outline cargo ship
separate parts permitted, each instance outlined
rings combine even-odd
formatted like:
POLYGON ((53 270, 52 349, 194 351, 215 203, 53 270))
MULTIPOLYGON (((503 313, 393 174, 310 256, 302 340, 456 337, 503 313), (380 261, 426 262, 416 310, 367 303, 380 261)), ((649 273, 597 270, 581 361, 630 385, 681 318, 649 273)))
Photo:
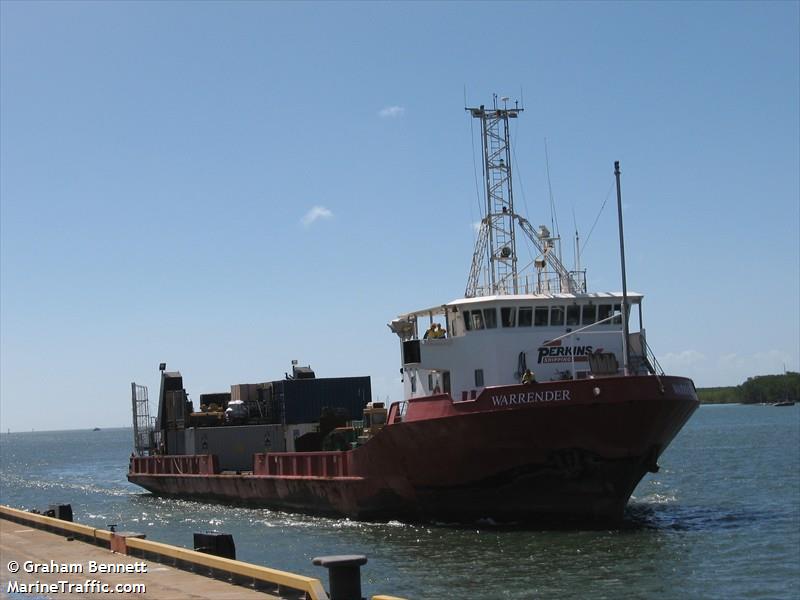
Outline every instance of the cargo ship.
POLYGON ((341 516, 359 520, 522 521, 557 525, 573 523, 619 524, 632 492, 645 473, 658 471, 657 460, 700 404, 691 379, 664 374, 645 338, 641 294, 626 291, 619 166, 615 168, 619 214, 622 292, 587 292, 585 269, 567 268, 561 257, 559 236, 544 226, 534 227, 514 210, 509 120, 518 118, 523 109, 495 96, 493 105, 466 109, 481 123, 485 204, 463 298, 402 314, 387 325, 399 339, 403 399, 388 404, 372 402, 369 377, 317 378, 312 368, 294 364, 283 380, 231 386, 230 392, 200 395, 200 411, 189 401, 180 372, 170 372, 162 362, 157 416, 150 418, 146 388, 132 383, 135 449, 130 459, 128 479, 155 494, 245 504, 289 511, 341 516), (532 258, 526 265, 517 253, 518 239, 524 241, 532 258))

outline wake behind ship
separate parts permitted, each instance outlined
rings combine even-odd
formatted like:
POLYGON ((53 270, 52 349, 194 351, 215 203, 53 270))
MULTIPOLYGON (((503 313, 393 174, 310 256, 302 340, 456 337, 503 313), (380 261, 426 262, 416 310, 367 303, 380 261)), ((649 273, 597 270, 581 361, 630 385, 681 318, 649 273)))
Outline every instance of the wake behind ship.
POLYGON ((587 292, 585 270, 567 268, 560 258, 560 239, 544 226, 535 228, 514 210, 509 125, 524 109, 495 104, 468 109, 481 124, 486 205, 463 298, 402 314, 388 325, 400 340, 404 399, 388 406, 372 401, 369 377, 317 378, 311 368, 294 366, 284 380, 231 386, 231 392, 200 395, 200 411, 194 412, 179 372, 167 372, 163 363, 157 417, 151 421, 146 388, 132 384, 136 454, 131 457, 128 479, 154 493, 364 519, 468 521, 483 518, 551 523, 590 522, 606 524, 620 521, 629 497, 646 472, 658 470, 657 460, 699 404, 692 380, 664 374, 647 344, 641 310, 643 295, 626 291, 623 243, 623 292, 587 292), (521 236, 537 256, 528 265, 518 265, 517 238, 521 236))

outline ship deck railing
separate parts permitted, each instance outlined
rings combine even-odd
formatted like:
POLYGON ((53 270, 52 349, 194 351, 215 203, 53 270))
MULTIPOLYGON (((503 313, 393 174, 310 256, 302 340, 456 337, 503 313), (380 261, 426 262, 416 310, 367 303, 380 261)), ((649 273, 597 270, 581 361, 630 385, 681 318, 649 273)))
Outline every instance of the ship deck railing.
POLYGON ((567 276, 550 270, 544 270, 531 275, 522 275, 515 278, 508 277, 492 286, 485 286, 475 287, 473 296, 477 297, 504 294, 534 294, 541 295, 565 293, 586 293, 586 271, 569 271, 567 276))
POLYGON ((408 405, 406 400, 393 402, 390 406, 387 418, 387 424, 392 424, 402 422, 405 417, 408 405))
MULTIPOLYGON (((315 452, 257 453, 253 454, 253 468, 251 472, 235 472, 255 476, 311 477, 334 478, 350 477, 352 472, 348 451, 321 451, 315 452)), ((178 455, 134 456, 130 457, 129 475, 211 475, 230 474, 234 472, 220 472, 217 455, 178 455)))
POLYGON ((253 474, 257 476, 284 476, 333 478, 350 476, 350 465, 349 456, 346 451, 323 451, 319 452, 263 453, 254 455, 254 465, 253 474))
POLYGON ((149 474, 170 475, 206 475, 219 473, 218 460, 216 455, 207 454, 203 455, 165 455, 143 456, 130 456, 129 473, 143 475, 149 474))

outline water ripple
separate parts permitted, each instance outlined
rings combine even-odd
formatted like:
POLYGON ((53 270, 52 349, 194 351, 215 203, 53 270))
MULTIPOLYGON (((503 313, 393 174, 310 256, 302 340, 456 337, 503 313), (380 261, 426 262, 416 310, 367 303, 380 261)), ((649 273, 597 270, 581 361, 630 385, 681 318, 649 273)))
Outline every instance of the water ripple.
POLYGON ((660 460, 664 468, 656 475, 646 477, 638 487, 626 511, 622 528, 607 530, 540 530, 484 520, 470 525, 381 523, 366 523, 258 509, 156 497, 127 483, 125 476, 130 450, 130 429, 89 436, 84 432, 0 435, 0 501, 16 506, 42 507, 55 502, 72 502, 76 520, 102 526, 112 523, 147 534, 147 538, 190 547, 194 532, 212 528, 232 533, 241 559, 309 575, 325 577, 310 561, 318 555, 364 553, 370 558, 362 570, 364 595, 386 593, 409 598, 452 598, 476 600, 583 597, 602 599, 657 597, 661 599, 758 597, 794 600, 800 596, 800 415, 797 409, 729 406, 700 409, 660 460))

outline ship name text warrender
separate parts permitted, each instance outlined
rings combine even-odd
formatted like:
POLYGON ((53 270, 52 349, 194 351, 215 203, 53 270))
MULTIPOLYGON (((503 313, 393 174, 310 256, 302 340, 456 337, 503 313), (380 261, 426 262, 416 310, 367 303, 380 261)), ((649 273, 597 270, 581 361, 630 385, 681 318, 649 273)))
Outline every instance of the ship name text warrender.
POLYGON ((509 405, 570 400, 570 390, 531 391, 514 394, 492 395, 491 398, 494 406, 504 406, 509 405))

